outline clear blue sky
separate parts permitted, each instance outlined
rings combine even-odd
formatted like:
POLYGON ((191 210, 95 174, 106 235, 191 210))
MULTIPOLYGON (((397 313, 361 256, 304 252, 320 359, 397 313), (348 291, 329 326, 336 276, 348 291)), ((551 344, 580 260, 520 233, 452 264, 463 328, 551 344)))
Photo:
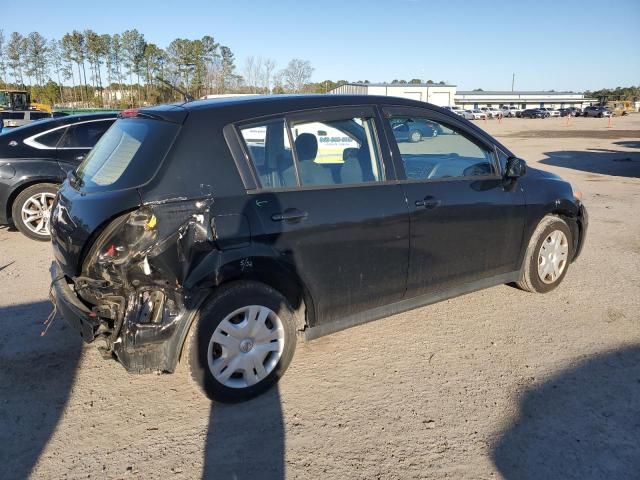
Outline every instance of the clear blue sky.
POLYGON ((36 29, 48 38, 59 37, 70 30, 90 28, 100 33, 113 33, 136 27, 150 41, 164 47, 175 37, 198 38, 207 34, 234 51, 241 74, 245 57, 252 55, 275 59, 280 69, 293 57, 309 60, 315 69, 313 79, 390 81, 396 78, 446 81, 464 89, 482 88, 486 90, 511 89, 511 74, 516 73, 516 90, 579 90, 640 84, 640 0, 555 0, 523 1, 517 0, 451 1, 403 0, 346 0, 296 1, 292 0, 234 1, 193 0, 175 1, 172 7, 162 0, 95 1, 85 0, 31 0, 13 5, 14 13, 3 15, 0 25, 6 34, 14 30, 24 34, 36 29))

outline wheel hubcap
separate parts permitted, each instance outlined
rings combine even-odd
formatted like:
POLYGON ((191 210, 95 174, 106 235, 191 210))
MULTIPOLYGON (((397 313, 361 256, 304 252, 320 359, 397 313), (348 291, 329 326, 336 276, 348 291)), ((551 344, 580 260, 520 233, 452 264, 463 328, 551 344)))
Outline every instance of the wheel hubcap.
POLYGON ((208 365, 211 373, 218 382, 230 388, 245 388, 256 384, 268 376, 274 369, 281 357, 284 347, 284 328, 282 322, 276 313, 264 306, 250 305, 239 309, 226 316, 216 328, 210 340, 208 350, 208 365))
POLYGON ((21 218, 23 222, 29 230, 38 235, 47 236, 50 234, 49 228, 51 208, 55 197, 54 193, 44 192, 31 196, 23 205, 21 211, 21 218))
POLYGON ((561 230, 555 230, 549 234, 543 242, 538 255, 538 273, 539 277, 544 283, 549 284, 554 283, 561 275, 566 267, 568 256, 568 241, 566 236, 561 230))

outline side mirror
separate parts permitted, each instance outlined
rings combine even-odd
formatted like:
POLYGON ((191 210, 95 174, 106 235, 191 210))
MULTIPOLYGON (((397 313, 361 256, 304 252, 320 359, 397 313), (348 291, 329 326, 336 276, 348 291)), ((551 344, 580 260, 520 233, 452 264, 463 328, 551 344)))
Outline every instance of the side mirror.
POLYGON ((507 161, 505 172, 505 177, 512 179, 521 177, 525 175, 527 169, 526 162, 518 157, 510 157, 507 161))

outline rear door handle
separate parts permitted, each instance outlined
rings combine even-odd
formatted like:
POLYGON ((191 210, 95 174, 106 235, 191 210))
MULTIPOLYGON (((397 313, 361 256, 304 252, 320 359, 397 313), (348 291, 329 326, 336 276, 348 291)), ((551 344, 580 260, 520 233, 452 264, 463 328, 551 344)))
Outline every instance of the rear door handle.
POLYGON ((422 200, 418 200, 415 202, 415 206, 418 207, 422 207, 428 209, 432 209, 436 208, 442 204, 441 200, 439 200, 432 196, 427 196, 422 200))
POLYGON ((284 221, 290 223, 296 223, 306 219, 308 217, 308 213, 300 210, 296 208, 289 208, 280 213, 274 214, 270 217, 274 221, 284 221))

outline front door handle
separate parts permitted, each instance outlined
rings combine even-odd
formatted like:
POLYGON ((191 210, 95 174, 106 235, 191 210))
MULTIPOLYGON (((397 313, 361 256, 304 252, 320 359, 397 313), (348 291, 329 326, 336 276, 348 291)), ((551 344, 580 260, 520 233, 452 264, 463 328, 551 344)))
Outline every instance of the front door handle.
POLYGON ((86 155, 87 154, 82 154, 75 157, 75 159, 76 161, 80 161, 84 160, 84 159, 86 155))
POLYGON ((270 217, 274 221, 284 221, 290 223, 296 223, 306 219, 308 217, 308 213, 300 210, 296 208, 289 208, 280 213, 274 214, 270 217))
POLYGON ((427 196, 422 200, 418 200, 415 202, 415 206, 418 207, 422 207, 428 209, 432 209, 436 208, 442 204, 441 200, 439 200, 432 196, 427 196))

